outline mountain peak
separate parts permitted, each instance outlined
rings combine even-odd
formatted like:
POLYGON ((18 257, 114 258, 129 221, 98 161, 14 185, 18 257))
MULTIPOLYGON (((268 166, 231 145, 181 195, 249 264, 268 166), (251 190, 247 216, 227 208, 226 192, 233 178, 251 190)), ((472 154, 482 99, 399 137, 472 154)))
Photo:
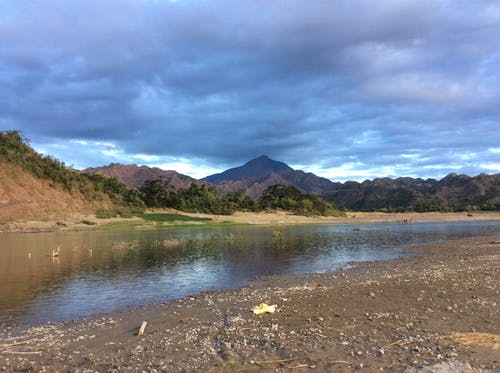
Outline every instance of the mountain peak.
POLYGON ((249 163, 259 161, 259 162, 264 161, 274 161, 272 160, 266 155, 262 155, 258 157, 249 161, 250 162, 246 162, 249 163))
POLYGON ((265 155, 251 160, 244 164, 243 166, 232 168, 221 173, 208 176, 201 180, 213 183, 219 183, 225 181, 232 181, 250 178, 260 178, 275 173, 294 170, 283 162, 276 161, 271 159, 265 155))
POLYGON ((280 170, 287 169, 285 170, 291 169, 288 165, 282 162, 273 160, 266 155, 262 155, 262 156, 256 158, 249 161, 242 166, 243 167, 254 166, 259 166, 268 168, 273 169, 273 173, 274 172, 279 169, 280 170))

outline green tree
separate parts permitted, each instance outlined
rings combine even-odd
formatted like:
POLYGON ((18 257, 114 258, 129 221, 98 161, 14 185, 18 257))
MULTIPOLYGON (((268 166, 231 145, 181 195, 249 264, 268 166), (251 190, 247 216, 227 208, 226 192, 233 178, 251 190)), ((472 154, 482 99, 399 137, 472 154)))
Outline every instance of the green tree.
POLYGON ((168 200, 167 196, 167 192, 162 178, 158 178, 154 180, 149 180, 145 181, 143 185, 139 190, 140 195, 142 199, 147 207, 168 207, 165 202, 168 200))
POLYGON ((292 186, 280 185, 273 185, 266 189, 258 202, 258 206, 260 210, 275 210, 279 209, 294 212, 292 213, 304 215, 341 216, 345 214, 337 209, 333 203, 326 202, 317 196, 309 194, 304 194, 296 188, 292 186))

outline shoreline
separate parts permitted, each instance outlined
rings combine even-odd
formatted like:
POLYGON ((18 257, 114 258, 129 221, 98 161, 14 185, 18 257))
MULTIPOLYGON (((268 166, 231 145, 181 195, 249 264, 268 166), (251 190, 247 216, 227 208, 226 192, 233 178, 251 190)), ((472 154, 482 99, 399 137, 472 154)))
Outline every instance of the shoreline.
MULTIPOLYGON (((500 212, 476 212, 470 213, 464 212, 442 213, 435 212, 425 213, 395 213, 373 212, 347 212, 345 217, 301 216, 283 212, 267 213, 237 212, 232 215, 219 215, 183 212, 174 210, 152 210, 148 212, 167 213, 175 213, 198 218, 209 218, 208 226, 228 223, 236 225, 258 225, 277 226, 311 224, 356 224, 379 223, 418 223, 476 221, 500 221, 500 212)), ((154 223, 146 222, 139 217, 127 218, 98 219, 92 214, 74 213, 47 218, 43 220, 19 220, 0 224, 0 233, 31 233, 65 231, 99 230, 106 229, 158 229, 154 223)), ((163 225, 162 228, 176 227, 177 223, 163 225)), ((189 226, 195 227, 200 224, 193 222, 189 226)))
POLYGON ((476 371, 500 369, 500 323, 498 279, 500 275, 500 240, 498 236, 473 238, 409 247, 417 255, 383 261, 358 263, 352 268, 329 273, 286 276, 271 276, 251 282, 243 289, 209 292, 167 303, 142 307, 128 311, 120 311, 83 320, 44 324, 31 328, 16 336, 13 329, 0 333, 0 354, 4 359, 3 368, 8 371, 19 369, 72 371, 90 369, 101 371, 201 371, 263 371, 279 369, 283 371, 342 371, 361 370, 418 371, 423 368, 436 369, 440 367, 476 371), (261 302, 278 305, 277 313, 254 316, 250 309, 261 302), (144 336, 135 335, 143 320, 148 322, 144 336))

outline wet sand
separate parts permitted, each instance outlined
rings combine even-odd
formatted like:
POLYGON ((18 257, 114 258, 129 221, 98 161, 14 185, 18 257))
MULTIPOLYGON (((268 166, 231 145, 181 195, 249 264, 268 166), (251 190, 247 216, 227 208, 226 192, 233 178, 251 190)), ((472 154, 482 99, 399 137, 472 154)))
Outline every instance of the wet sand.
POLYGON ((8 328, 0 333, 0 368, 5 371, 90 372, 181 372, 185 371, 216 372, 251 371, 307 372, 311 371, 340 372, 360 371, 429 372, 463 372, 500 371, 500 236, 493 236, 412 247, 415 256, 386 261, 359 263, 353 268, 328 274, 265 278, 251 283, 246 289, 205 293, 194 297, 78 321, 43 325, 23 331, 8 328), (257 316, 251 312, 252 307, 262 302, 278 305, 276 313, 257 316), (148 323, 144 336, 136 335, 143 320, 148 323))

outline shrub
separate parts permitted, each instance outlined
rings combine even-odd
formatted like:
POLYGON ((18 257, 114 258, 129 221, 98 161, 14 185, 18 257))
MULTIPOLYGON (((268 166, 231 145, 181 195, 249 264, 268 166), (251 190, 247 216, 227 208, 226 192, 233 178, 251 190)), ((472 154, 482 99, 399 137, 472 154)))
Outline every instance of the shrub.
POLYGON ((101 208, 97 210, 95 214, 97 218, 102 219, 108 219, 117 217, 117 211, 113 209, 107 209, 101 208))
POLYGON ((133 213, 132 213, 131 209, 126 208, 122 208, 117 211, 117 214, 122 218, 131 218, 133 217, 133 213))

